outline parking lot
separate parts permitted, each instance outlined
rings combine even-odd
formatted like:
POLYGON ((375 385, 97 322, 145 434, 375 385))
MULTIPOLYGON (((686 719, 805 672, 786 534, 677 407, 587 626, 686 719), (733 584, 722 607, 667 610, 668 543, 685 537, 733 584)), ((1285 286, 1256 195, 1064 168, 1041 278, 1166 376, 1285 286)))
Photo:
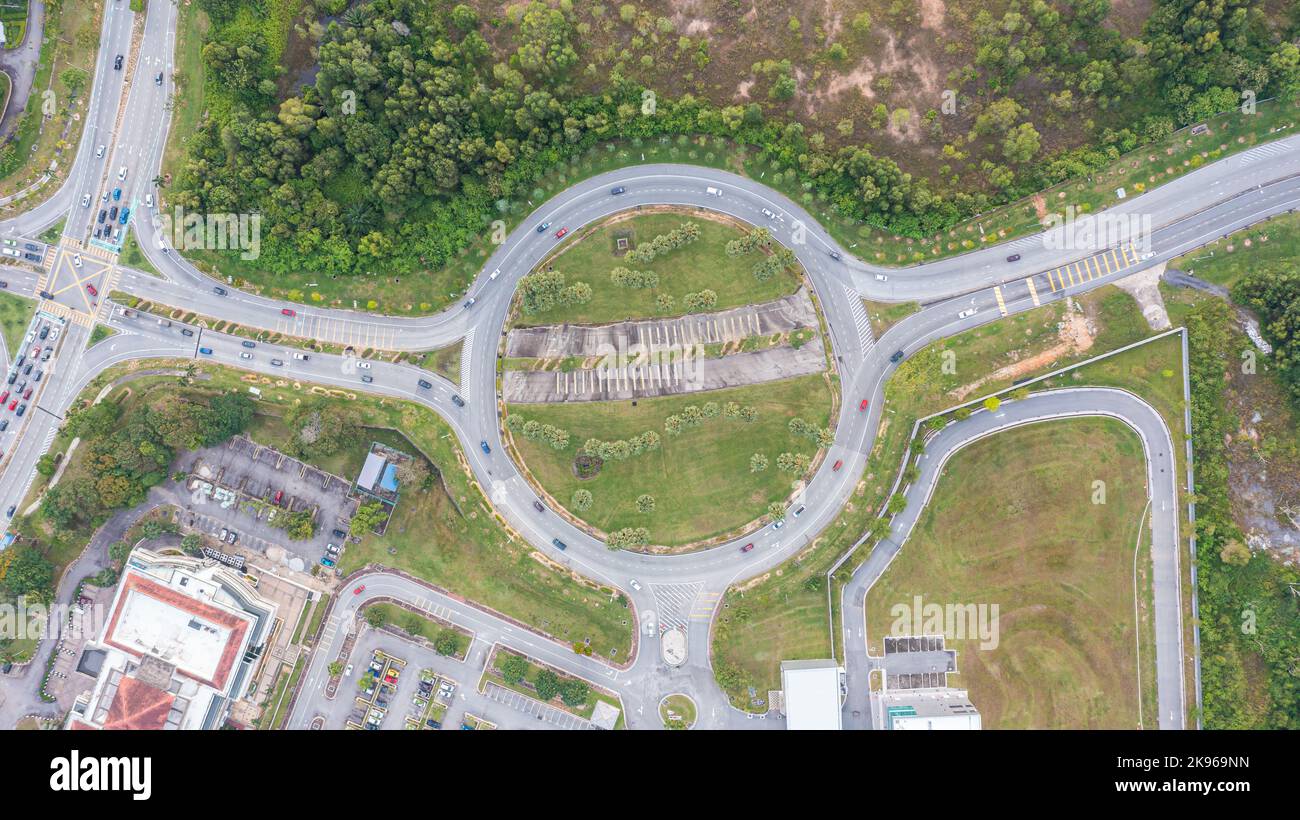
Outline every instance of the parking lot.
POLYGON ((231 439, 226 445, 196 451, 185 489, 188 497, 186 524, 225 542, 270 555, 281 548, 291 568, 301 570, 321 560, 329 543, 345 550, 346 539, 334 531, 346 532, 358 502, 349 496, 351 483, 241 436, 231 439), (278 518, 304 510, 315 511, 315 536, 296 542, 277 523, 278 518))

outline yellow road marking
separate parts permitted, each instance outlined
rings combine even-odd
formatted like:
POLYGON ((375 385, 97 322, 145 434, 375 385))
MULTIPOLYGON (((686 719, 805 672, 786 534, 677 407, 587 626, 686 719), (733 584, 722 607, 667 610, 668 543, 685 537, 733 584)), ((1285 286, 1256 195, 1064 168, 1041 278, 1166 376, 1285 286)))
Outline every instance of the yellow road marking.
POLYGON ((1040 305, 1040 301, 1038 296, 1036 290, 1032 277, 1027 277, 1025 280, 1034 305, 1036 307, 1040 305))
POLYGON ((1074 271, 1072 270, 1072 266, 1066 266, 1066 273, 1068 277, 1070 286, 1076 285, 1074 271))
POLYGON ((1057 286, 1054 280, 1052 275, 1055 271, 1049 271, 1046 275, 1047 280, 1051 288, 1052 292, 1057 292, 1057 286))
POLYGON ((1000 311, 1003 316, 1007 316, 1007 312, 1001 290, 999 286, 995 286, 994 291, 995 297, 1000 311))

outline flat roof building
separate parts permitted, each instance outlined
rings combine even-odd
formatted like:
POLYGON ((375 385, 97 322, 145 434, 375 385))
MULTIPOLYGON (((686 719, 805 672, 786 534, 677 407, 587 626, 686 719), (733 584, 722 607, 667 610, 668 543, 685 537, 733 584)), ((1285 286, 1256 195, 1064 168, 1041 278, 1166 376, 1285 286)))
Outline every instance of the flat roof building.
POLYGON ((841 675, 843 671, 834 659, 820 660, 786 661, 781 664, 783 699, 782 710, 786 717, 787 728, 793 730, 838 730, 842 728, 841 696, 841 675))
POLYGON ((215 729, 223 723, 233 702, 242 698, 274 625, 276 606, 258 595, 242 574, 212 560, 159 554, 138 548, 129 555, 101 635, 86 645, 82 666, 96 671, 95 687, 74 704, 67 726, 76 729, 215 729))
POLYGON ((882 702, 886 729, 899 730, 978 730, 982 728, 981 716, 969 698, 967 691, 945 687, 919 690, 900 690, 885 696, 882 702))

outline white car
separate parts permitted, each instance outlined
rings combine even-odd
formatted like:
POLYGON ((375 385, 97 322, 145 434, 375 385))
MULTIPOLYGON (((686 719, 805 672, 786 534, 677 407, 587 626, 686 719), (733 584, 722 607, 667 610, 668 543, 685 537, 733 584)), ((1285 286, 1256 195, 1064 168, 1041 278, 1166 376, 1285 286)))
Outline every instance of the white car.
POLYGON ((150 193, 145 195, 145 203, 146 207, 153 207, 154 203, 153 195, 150 193))
POLYGON ((706 187, 706 194, 717 197, 722 197, 723 193, 722 189, 715 187, 706 187))
POLYGON ((97 147, 95 158, 102 158, 105 152, 106 146, 102 144, 97 147))
POLYGON ((125 180, 127 173, 127 166, 124 165, 120 167, 117 178, 120 180, 125 180))
POLYGON ((770 210, 766 208, 762 208, 762 214, 769 219, 775 219, 777 215, 770 210))
POLYGON ((82 260, 80 254, 73 254, 73 262, 74 266, 79 268, 82 267, 82 260))
POLYGON ((958 317, 960 319, 964 319, 974 315, 977 313, 977 309, 973 307, 959 312, 958 317))
POLYGON ((353 669, 353 663, 348 663, 344 671, 344 677, 348 677, 352 675, 353 669))
POLYGON ((634 579, 630 579, 629 584, 633 590, 637 591, 641 591, 641 586, 638 581, 634 579))
POLYGON ((239 356, 243 359, 251 359, 253 355, 247 352, 241 352, 239 356))
POLYGON ((489 280, 495 280, 499 276, 501 272, 499 268, 493 271, 490 275, 489 280))
POLYGON ((370 369, 372 364, 368 361, 358 361, 357 367, 363 369, 370 369))
POLYGON ((82 207, 89 207, 91 198, 91 194, 84 194, 81 203, 82 207))
POLYGON ((888 276, 884 274, 875 274, 875 280, 881 282, 888 282, 888 276))

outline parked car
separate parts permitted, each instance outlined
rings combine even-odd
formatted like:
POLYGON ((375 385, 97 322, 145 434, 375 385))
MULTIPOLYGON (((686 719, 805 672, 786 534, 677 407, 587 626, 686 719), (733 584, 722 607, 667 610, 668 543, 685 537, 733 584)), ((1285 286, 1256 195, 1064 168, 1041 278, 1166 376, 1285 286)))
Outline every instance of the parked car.
POLYGON ((347 537, 347 533, 345 531, 338 529, 333 529, 332 532, 333 536, 341 539, 347 537))

